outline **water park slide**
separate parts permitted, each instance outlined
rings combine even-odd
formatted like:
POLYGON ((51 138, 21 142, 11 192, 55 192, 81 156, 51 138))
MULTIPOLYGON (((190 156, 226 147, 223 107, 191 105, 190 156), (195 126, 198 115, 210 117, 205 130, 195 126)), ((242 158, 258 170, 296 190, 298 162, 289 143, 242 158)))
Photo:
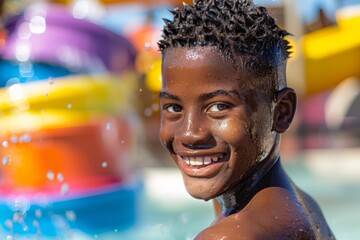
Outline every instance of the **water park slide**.
POLYGON ((322 29, 305 35, 302 40, 303 52, 305 64, 306 90, 306 95, 309 96, 324 91, 332 89, 345 79, 351 77, 360 77, 360 5, 342 9, 337 12, 337 26, 333 26, 322 29))

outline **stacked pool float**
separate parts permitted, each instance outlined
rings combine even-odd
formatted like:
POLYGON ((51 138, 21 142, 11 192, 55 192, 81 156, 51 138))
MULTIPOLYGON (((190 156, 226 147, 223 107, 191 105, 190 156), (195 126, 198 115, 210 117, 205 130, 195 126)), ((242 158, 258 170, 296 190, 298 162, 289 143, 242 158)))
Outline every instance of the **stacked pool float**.
POLYGON ((133 70, 136 51, 126 39, 95 24, 85 20, 74 18, 68 10, 56 5, 37 5, 26 9, 22 14, 9 19, 5 26, 7 33, 6 44, 0 55, 0 160, 0 235, 6 233, 9 240, 13 237, 32 234, 53 237, 59 237, 74 229, 90 234, 96 234, 104 231, 125 229, 135 224, 138 195, 141 189, 141 181, 131 164, 134 157, 137 116, 132 98, 136 97, 137 85, 137 76, 133 70))

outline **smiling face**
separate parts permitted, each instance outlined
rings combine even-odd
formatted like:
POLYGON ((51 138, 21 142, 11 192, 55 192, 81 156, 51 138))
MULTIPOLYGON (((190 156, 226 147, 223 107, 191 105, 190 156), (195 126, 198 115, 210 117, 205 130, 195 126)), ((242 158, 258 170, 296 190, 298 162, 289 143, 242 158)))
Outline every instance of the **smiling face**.
POLYGON ((160 101, 162 110, 161 115, 160 140, 169 152, 182 173, 186 189, 193 197, 208 200, 218 196, 239 183, 252 174, 260 162, 267 159, 274 146, 276 133, 272 131, 273 113, 273 104, 270 97, 255 86, 259 79, 253 78, 242 69, 237 69, 230 63, 224 60, 221 54, 212 47, 198 47, 196 48, 172 48, 167 50, 164 56, 163 67, 163 87, 160 101))

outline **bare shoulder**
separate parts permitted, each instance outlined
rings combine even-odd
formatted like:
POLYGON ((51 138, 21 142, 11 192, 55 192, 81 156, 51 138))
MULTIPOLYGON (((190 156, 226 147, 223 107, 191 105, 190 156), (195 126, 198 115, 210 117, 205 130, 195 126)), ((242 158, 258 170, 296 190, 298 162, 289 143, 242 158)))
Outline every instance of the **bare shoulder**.
POLYGON ((307 215, 303 207, 294 194, 289 191, 282 188, 274 187, 269 187, 258 192, 245 208, 239 212, 223 218, 201 232, 195 239, 200 240, 224 239, 229 240, 235 239, 258 240, 276 240, 286 239, 301 240, 311 240, 316 238, 307 215))

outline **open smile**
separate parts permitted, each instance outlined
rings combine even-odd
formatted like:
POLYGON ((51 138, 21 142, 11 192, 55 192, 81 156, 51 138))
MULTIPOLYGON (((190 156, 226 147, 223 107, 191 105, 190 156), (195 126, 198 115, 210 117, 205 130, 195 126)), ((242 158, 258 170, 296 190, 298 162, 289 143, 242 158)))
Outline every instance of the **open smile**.
POLYGON ((218 154, 220 155, 198 156, 185 156, 177 155, 178 165, 181 171, 187 175, 192 177, 196 177, 209 178, 214 176, 221 170, 223 165, 228 161, 228 154, 218 154))
POLYGON ((205 166, 209 165, 213 163, 216 163, 222 160, 224 156, 223 154, 221 155, 216 157, 212 156, 213 157, 208 156, 202 157, 199 156, 195 157, 184 156, 180 156, 185 162, 188 165, 193 167, 197 166, 202 167, 200 166, 205 166))

